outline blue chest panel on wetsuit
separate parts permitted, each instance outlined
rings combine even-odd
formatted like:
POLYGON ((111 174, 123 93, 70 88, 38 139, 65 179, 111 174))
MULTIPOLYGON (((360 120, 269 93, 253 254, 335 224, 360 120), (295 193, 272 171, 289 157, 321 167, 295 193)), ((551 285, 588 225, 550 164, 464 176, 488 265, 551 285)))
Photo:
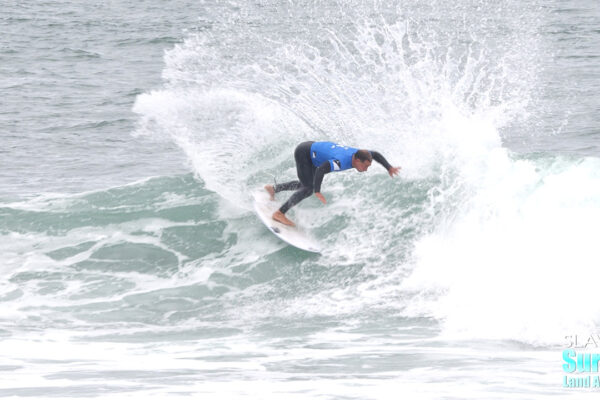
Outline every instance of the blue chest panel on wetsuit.
POLYGON ((311 145, 311 158, 313 165, 317 167, 321 165, 323 162, 328 161, 331 167, 331 171, 339 171, 352 168, 352 157, 358 150, 358 149, 346 146, 342 146, 331 142, 316 142, 311 145))

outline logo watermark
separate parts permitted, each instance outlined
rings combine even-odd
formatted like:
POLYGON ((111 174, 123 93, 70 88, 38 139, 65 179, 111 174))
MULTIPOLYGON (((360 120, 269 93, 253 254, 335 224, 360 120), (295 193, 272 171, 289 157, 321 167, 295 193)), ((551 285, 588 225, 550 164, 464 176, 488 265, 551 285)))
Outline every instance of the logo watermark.
POLYGON ((564 373, 562 385, 565 388, 600 388, 600 376, 599 372, 600 354, 600 334, 590 334, 588 335, 571 335, 565 336, 565 345, 566 349, 562 351, 562 358, 563 362, 562 367, 564 373))

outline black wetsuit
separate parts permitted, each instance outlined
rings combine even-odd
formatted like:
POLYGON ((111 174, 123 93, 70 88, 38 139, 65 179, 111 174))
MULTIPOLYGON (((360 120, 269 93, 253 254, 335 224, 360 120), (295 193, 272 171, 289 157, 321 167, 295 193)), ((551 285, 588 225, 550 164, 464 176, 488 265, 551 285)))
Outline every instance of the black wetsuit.
MULTIPOLYGON (((321 185, 324 175, 331 172, 331 165, 327 160, 317 167, 313 163, 311 159, 311 147, 314 141, 310 141, 302 143, 296 147, 294 154, 299 181, 292 181, 274 185, 274 192, 278 192, 290 190, 295 190, 291 197, 278 209, 284 214, 295 205, 312 194, 320 192, 321 185)), ((381 154, 375 151, 370 151, 374 160, 383 165, 388 171, 391 166, 381 154)))

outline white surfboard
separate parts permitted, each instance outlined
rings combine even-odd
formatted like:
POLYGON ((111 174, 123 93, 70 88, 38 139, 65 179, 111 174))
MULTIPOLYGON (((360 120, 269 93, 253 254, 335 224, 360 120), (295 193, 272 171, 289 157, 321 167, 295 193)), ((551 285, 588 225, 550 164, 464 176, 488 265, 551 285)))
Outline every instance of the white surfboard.
POLYGON ((301 228, 288 226, 272 219, 272 215, 280 206, 274 201, 270 200, 269 194, 264 190, 257 190, 252 193, 254 198, 254 209, 259 218, 272 233, 285 242, 293 246, 303 250, 320 254, 321 250, 317 242, 305 233, 301 228))

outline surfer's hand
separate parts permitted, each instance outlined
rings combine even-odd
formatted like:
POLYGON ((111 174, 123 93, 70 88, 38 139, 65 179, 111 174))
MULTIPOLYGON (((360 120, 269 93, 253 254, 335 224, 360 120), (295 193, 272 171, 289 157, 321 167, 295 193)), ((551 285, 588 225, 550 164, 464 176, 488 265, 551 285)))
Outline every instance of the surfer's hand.
POLYGON ((399 174, 399 169, 400 171, 401 167, 390 167, 388 171, 388 172, 391 178, 392 177, 399 174))
POLYGON ((326 204, 326 200, 324 196, 319 192, 316 192, 315 195, 323 204, 326 204))

